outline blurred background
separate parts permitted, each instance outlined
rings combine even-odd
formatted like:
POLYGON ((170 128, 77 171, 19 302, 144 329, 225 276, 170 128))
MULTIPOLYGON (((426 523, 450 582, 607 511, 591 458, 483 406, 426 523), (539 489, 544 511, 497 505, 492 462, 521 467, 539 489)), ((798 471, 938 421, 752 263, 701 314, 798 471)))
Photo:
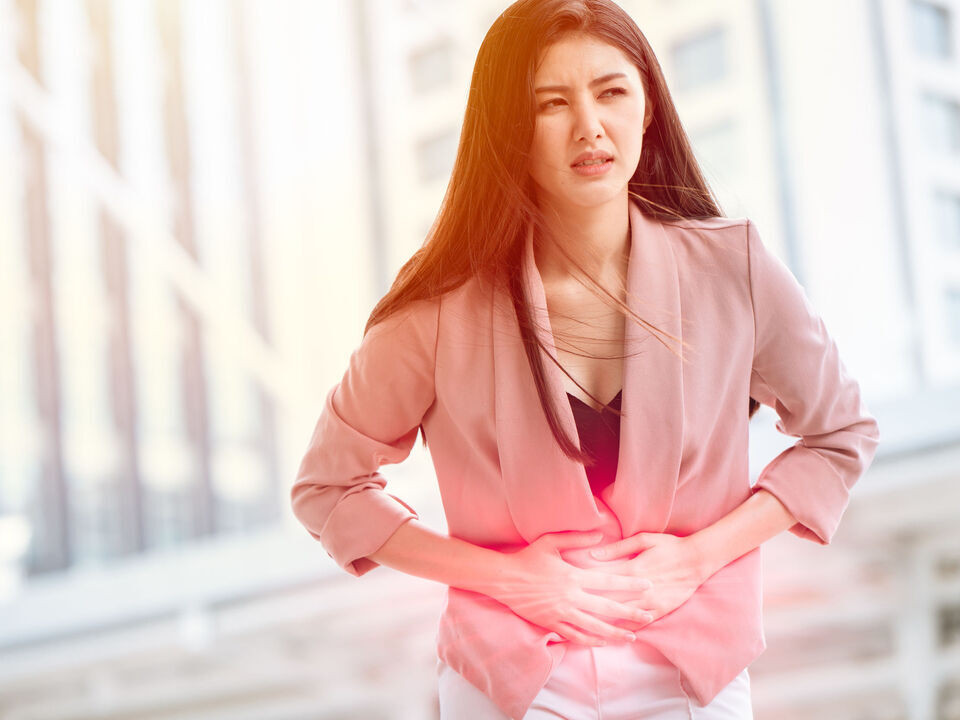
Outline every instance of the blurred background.
MULTIPOLYGON (((457 146, 474 58, 487 28, 509 3, 501 0, 0 0, 0 718, 17 720, 226 719, 418 720, 437 717, 435 635, 443 587, 382 567, 359 580, 339 569, 289 512, 289 491, 326 393, 343 374, 369 312, 405 259, 421 244, 441 202, 457 146)), ((881 430, 881 445, 830 546, 822 547, 784 533, 763 546, 767 651, 751 666, 757 720, 957 720, 960 706, 960 0, 621 0, 655 48, 689 136, 727 215, 753 218, 766 244, 790 266, 821 313, 881 430)), ((383 468, 391 489, 439 531, 446 529, 430 458, 419 442, 406 462, 383 468)), ((773 411, 763 407, 751 424, 751 477, 795 439, 777 433, 773 411)))

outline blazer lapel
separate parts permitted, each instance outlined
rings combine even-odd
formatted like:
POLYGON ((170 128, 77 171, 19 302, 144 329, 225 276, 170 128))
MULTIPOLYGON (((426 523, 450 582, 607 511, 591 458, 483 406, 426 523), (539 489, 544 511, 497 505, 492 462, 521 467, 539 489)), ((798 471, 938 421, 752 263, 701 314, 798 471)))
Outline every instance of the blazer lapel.
MULTIPOLYGON (((669 521, 679 475, 683 440, 684 407, 681 359, 649 331, 628 317, 625 332, 624 389, 621 403, 622 419, 616 482, 602 494, 620 521, 624 537, 640 532, 662 532, 669 521)), ((632 244, 627 279, 627 306, 648 323, 679 340, 664 338, 664 342, 679 352, 679 342, 682 338, 679 277, 674 253, 662 224, 644 215, 631 199, 629 203, 632 244)))
MULTIPOLYGON (((584 467, 563 454, 554 438, 542 410, 521 339, 516 315, 507 292, 494 292, 493 332, 496 435, 506 498, 514 523, 528 543, 545 533, 574 530, 589 530, 607 524, 592 494, 584 467)), ((647 331, 628 318, 625 333, 625 354, 639 353, 625 359, 620 448, 615 482, 604 490, 600 498, 610 506, 619 521, 624 536, 641 531, 662 531, 669 519, 679 472, 683 425, 682 371, 679 359, 647 331)), ((677 338, 681 338, 679 283, 675 259, 661 224, 645 216, 631 199, 630 203, 631 247, 627 279, 627 305, 643 319, 677 338)), ((528 233, 522 258, 522 275, 528 301, 532 304, 538 337, 552 357, 557 357, 542 280, 534 260, 532 228, 528 233)), ((559 411, 562 428, 574 441, 578 438, 575 420, 564 388, 562 371, 548 356, 543 358, 549 399, 559 411)))
MULTIPOLYGON (((583 467, 566 456, 559 447, 546 420, 521 338, 517 317, 508 291, 494 292, 493 335, 496 436, 507 503, 515 525, 528 544, 545 533, 573 530, 591 530, 601 522, 583 467)), ((521 261, 526 297, 532 305, 538 338, 555 358, 556 353, 542 282, 534 261, 531 229, 521 261)), ((562 372, 544 355, 547 392, 551 402, 559 409, 563 431, 574 438, 578 437, 575 421, 563 388, 562 372)))

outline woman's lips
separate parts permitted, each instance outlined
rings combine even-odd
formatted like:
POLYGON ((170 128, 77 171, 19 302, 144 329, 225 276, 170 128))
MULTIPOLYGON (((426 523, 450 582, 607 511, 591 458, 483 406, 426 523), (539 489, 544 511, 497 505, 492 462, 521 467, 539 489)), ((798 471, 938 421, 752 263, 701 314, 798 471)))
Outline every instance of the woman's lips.
POLYGON ((608 172, 613 163, 613 159, 609 159, 600 164, 580 165, 575 165, 571 166, 575 173, 582 176, 595 176, 602 175, 608 172))

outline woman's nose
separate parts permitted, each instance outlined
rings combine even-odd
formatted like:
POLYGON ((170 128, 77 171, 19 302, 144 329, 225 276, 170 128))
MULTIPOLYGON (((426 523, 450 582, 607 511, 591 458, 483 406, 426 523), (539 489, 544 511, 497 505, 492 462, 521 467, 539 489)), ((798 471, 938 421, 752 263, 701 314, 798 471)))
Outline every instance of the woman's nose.
POLYGON ((587 103, 581 103, 575 112, 576 132, 578 139, 593 139, 603 134, 602 125, 597 107, 592 103, 587 103))

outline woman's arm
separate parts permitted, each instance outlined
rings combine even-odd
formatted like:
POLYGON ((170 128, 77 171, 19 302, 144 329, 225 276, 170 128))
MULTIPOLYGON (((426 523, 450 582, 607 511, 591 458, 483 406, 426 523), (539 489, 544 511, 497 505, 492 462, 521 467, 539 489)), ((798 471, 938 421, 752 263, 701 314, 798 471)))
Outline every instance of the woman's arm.
POLYGON ((415 510, 387 490, 386 479, 379 470, 382 465, 401 462, 409 455, 415 442, 420 424, 435 399, 434 372, 439 302, 419 300, 370 328, 353 354, 341 381, 329 391, 291 490, 291 505, 295 516, 343 570, 360 577, 377 566, 366 556, 381 546, 400 525, 418 516, 415 510))
POLYGON ((753 487, 754 494, 763 489, 776 497, 796 520, 788 529, 799 537, 824 545, 829 544, 849 501, 851 489, 871 463, 879 442, 879 424, 863 404, 860 386, 843 365, 837 345, 804 290, 786 266, 763 245, 754 223, 747 221, 748 274, 755 320, 755 346, 748 395, 774 409, 779 417, 775 427, 783 434, 800 439, 763 467, 753 487))
POLYGON ((503 553, 476 545, 460 539, 436 532, 414 517, 402 524, 379 549, 367 556, 372 561, 405 573, 442 583, 449 586, 488 594, 509 576, 508 566, 503 553))
POLYGON ((784 530, 820 544, 828 544, 847 504, 851 487, 859 479, 873 458, 879 439, 878 424, 862 403, 859 385, 846 371, 835 343, 802 287, 782 262, 765 248, 752 221, 746 225, 750 283, 756 329, 750 395, 778 412, 777 430, 802 439, 769 463, 761 472, 752 494, 739 506, 709 526, 688 537, 701 558, 704 579, 784 530))

